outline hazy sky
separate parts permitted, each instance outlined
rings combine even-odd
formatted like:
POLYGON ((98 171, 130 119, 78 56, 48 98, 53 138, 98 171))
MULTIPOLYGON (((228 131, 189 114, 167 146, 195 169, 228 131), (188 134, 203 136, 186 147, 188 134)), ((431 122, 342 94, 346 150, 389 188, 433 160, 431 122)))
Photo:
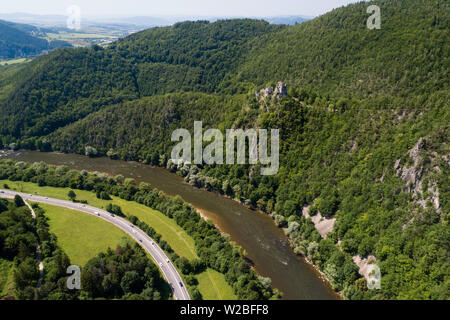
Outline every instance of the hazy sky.
POLYGON ((65 15, 67 7, 71 5, 77 5, 82 9, 82 14, 100 16, 109 15, 138 15, 142 16, 161 15, 185 15, 208 16, 266 16, 289 15, 300 15, 315 16, 326 12, 334 8, 347 4, 357 2, 356 0, 12 0, 3 0, 0 9, 0 13, 6 13, 23 12, 37 14, 60 14, 65 15))

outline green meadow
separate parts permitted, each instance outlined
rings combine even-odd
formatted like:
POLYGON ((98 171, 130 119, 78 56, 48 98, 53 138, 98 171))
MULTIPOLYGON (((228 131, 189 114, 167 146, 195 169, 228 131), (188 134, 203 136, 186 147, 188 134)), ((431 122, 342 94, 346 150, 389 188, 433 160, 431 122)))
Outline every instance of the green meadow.
MULTIPOLYGON (((58 243, 69 256, 73 264, 84 265, 88 260, 109 247, 114 248, 123 241, 124 237, 129 238, 123 231, 93 216, 72 210, 40 203, 39 205, 45 210, 50 220, 50 229, 58 238, 58 243)), ((118 204, 126 215, 134 215, 156 230, 178 255, 190 260, 198 257, 195 251, 195 242, 188 234, 171 219, 160 212, 134 202, 125 200, 112 196, 112 200, 99 200, 93 192, 81 190, 72 190, 77 194, 76 200, 86 200, 92 206, 104 209, 108 203, 118 204)), ((236 299, 232 288, 225 280, 224 275, 210 268, 196 276, 199 283, 198 288, 205 300, 236 299)), ((60 188, 45 186, 40 188, 36 183, 18 181, 0 180, 0 189, 6 184, 13 190, 59 199, 68 200, 68 193, 71 188, 60 188)))
POLYGON ((50 231, 57 236, 59 246, 65 251, 74 265, 84 266, 90 259, 96 257, 100 252, 104 252, 109 248, 115 249, 120 244, 124 242, 124 238, 131 240, 127 234, 115 226, 96 217, 73 210, 41 203, 39 206, 45 210, 45 214, 49 219, 50 231))

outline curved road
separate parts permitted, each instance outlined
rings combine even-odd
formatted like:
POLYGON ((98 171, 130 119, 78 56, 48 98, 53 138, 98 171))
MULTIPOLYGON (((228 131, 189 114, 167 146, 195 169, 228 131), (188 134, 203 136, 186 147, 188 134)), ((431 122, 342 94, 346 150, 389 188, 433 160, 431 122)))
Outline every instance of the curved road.
POLYGON ((64 200, 55 199, 41 196, 22 193, 9 190, 0 190, 0 197, 9 198, 14 198, 15 195, 19 195, 26 201, 38 202, 84 212, 102 219, 116 226, 126 233, 138 242, 152 257, 168 282, 172 288, 174 298, 178 300, 190 300, 189 294, 183 281, 180 275, 164 252, 157 244, 157 243, 144 232, 123 218, 116 216, 104 210, 91 206, 64 200))

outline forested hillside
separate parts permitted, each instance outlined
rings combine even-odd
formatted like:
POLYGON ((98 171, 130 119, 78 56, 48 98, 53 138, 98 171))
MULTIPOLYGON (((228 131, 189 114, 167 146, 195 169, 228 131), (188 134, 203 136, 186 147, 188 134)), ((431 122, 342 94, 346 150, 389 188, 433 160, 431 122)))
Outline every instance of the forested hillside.
POLYGON ((230 74, 230 82, 240 84, 249 82, 259 85, 263 85, 270 81, 282 80, 292 86, 311 89, 323 95, 356 97, 366 97, 383 96, 396 99, 388 102, 394 107, 404 107, 402 97, 408 102, 415 100, 417 96, 426 96, 431 92, 439 90, 448 90, 448 73, 450 61, 448 38, 450 26, 449 2, 441 0, 378 0, 380 1, 363 2, 338 9, 305 23, 281 30, 276 36, 268 35, 261 37, 260 42, 246 57, 246 61, 239 69, 238 74, 230 74), (380 6, 382 23, 380 30, 368 30, 366 24, 367 17, 366 10, 371 3, 380 6))
POLYGON ((337 9, 310 21, 294 26, 272 26, 262 21, 242 20, 221 21, 214 23, 188 22, 165 28, 150 29, 121 40, 106 48, 60 50, 34 61, 15 74, 17 80, 9 81, 0 112, 0 130, 3 146, 51 151, 56 150, 131 160, 164 166, 183 175, 188 183, 227 195, 251 207, 271 214, 277 225, 285 228, 295 251, 313 261, 325 274, 335 288, 351 299, 446 299, 450 298, 449 223, 450 202, 449 169, 450 96, 449 85, 449 4, 442 0, 373 1, 381 7, 382 27, 379 31, 366 29, 368 3, 360 3, 337 9), (274 176, 259 176, 258 166, 177 166, 168 161, 171 149, 170 135, 175 128, 192 129, 194 120, 203 120, 205 128, 279 128, 281 135, 280 171, 274 176), (382 290, 367 290, 365 279, 358 274, 356 263, 362 259, 376 261, 382 272, 382 290), (283 98, 254 94, 278 81, 287 83, 288 95, 283 98), (319 215, 333 226, 324 237, 310 218, 319 215))
POLYGON ((428 93, 448 89, 449 47, 448 43, 449 17, 448 4, 442 0, 416 0, 386 1, 377 1, 382 11, 383 25, 381 30, 368 30, 365 24, 368 17, 366 4, 362 3, 338 9, 310 21, 294 26, 275 26, 262 21, 242 20, 179 23, 171 27, 155 28, 140 32, 118 41, 106 49, 101 48, 61 50, 35 60, 24 70, 21 79, 15 83, 16 90, 10 94, 0 111, 0 130, 4 144, 26 137, 46 135, 105 106, 150 95, 181 91, 217 92, 231 94, 253 92, 256 86, 263 86, 281 80, 291 87, 311 90, 323 96, 344 97, 375 97, 382 101, 379 107, 404 108, 406 103, 410 104, 427 98, 428 93))
POLYGON ((60 47, 69 47, 70 45, 62 41, 49 42, 37 36, 41 33, 39 29, 33 26, 23 24, 19 24, 6 21, 0 20, 0 59, 11 59, 23 57, 35 56, 40 54, 47 50, 54 49, 60 47))
POLYGON ((106 49, 96 46, 90 49, 70 49, 60 50, 35 60, 23 71, 14 92, 6 100, 0 111, 0 134, 7 137, 5 143, 20 137, 34 137, 46 135, 58 128, 73 122, 105 106, 158 93, 181 91, 191 91, 214 92, 218 84, 228 71, 236 69, 239 60, 251 47, 251 39, 282 27, 270 25, 266 22, 247 20, 232 20, 213 23, 201 22, 188 22, 176 24, 172 27, 150 29, 121 40, 106 49))
MULTIPOLYGON (((245 95, 228 96, 224 95, 214 95, 199 93, 178 93, 174 94, 160 95, 139 99, 108 107, 56 132, 47 137, 53 148, 66 152, 84 154, 87 146, 94 146, 98 155, 108 155, 114 158, 143 161, 159 165, 159 155, 169 156, 168 151, 173 144, 170 140, 171 133, 178 128, 192 128, 194 121, 201 119, 206 127, 217 127, 228 119, 236 117, 241 111, 243 106, 249 104, 245 95)), ((30 148, 34 145, 30 142, 30 148)))

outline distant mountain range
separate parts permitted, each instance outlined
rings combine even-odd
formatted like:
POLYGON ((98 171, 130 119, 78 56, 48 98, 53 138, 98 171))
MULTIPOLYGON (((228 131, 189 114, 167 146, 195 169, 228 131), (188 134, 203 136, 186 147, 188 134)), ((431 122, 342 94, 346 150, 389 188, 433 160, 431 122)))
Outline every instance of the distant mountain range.
MULTIPOLYGON (((176 23, 189 20, 206 20, 212 22, 219 20, 234 18, 245 18, 243 17, 209 16, 124 16, 120 17, 114 16, 86 16, 82 21, 85 25, 112 24, 118 24, 135 25, 148 27, 163 26, 168 26, 176 23)), ((24 13, 10 13, 6 14, 0 14, 0 19, 11 21, 18 23, 24 23, 36 25, 54 25, 61 26, 66 24, 67 17, 63 15, 40 15, 24 13)), ((294 25, 311 19, 311 17, 300 15, 293 15, 289 16, 257 17, 254 16, 249 17, 253 19, 261 19, 273 24, 277 24, 294 25)))

